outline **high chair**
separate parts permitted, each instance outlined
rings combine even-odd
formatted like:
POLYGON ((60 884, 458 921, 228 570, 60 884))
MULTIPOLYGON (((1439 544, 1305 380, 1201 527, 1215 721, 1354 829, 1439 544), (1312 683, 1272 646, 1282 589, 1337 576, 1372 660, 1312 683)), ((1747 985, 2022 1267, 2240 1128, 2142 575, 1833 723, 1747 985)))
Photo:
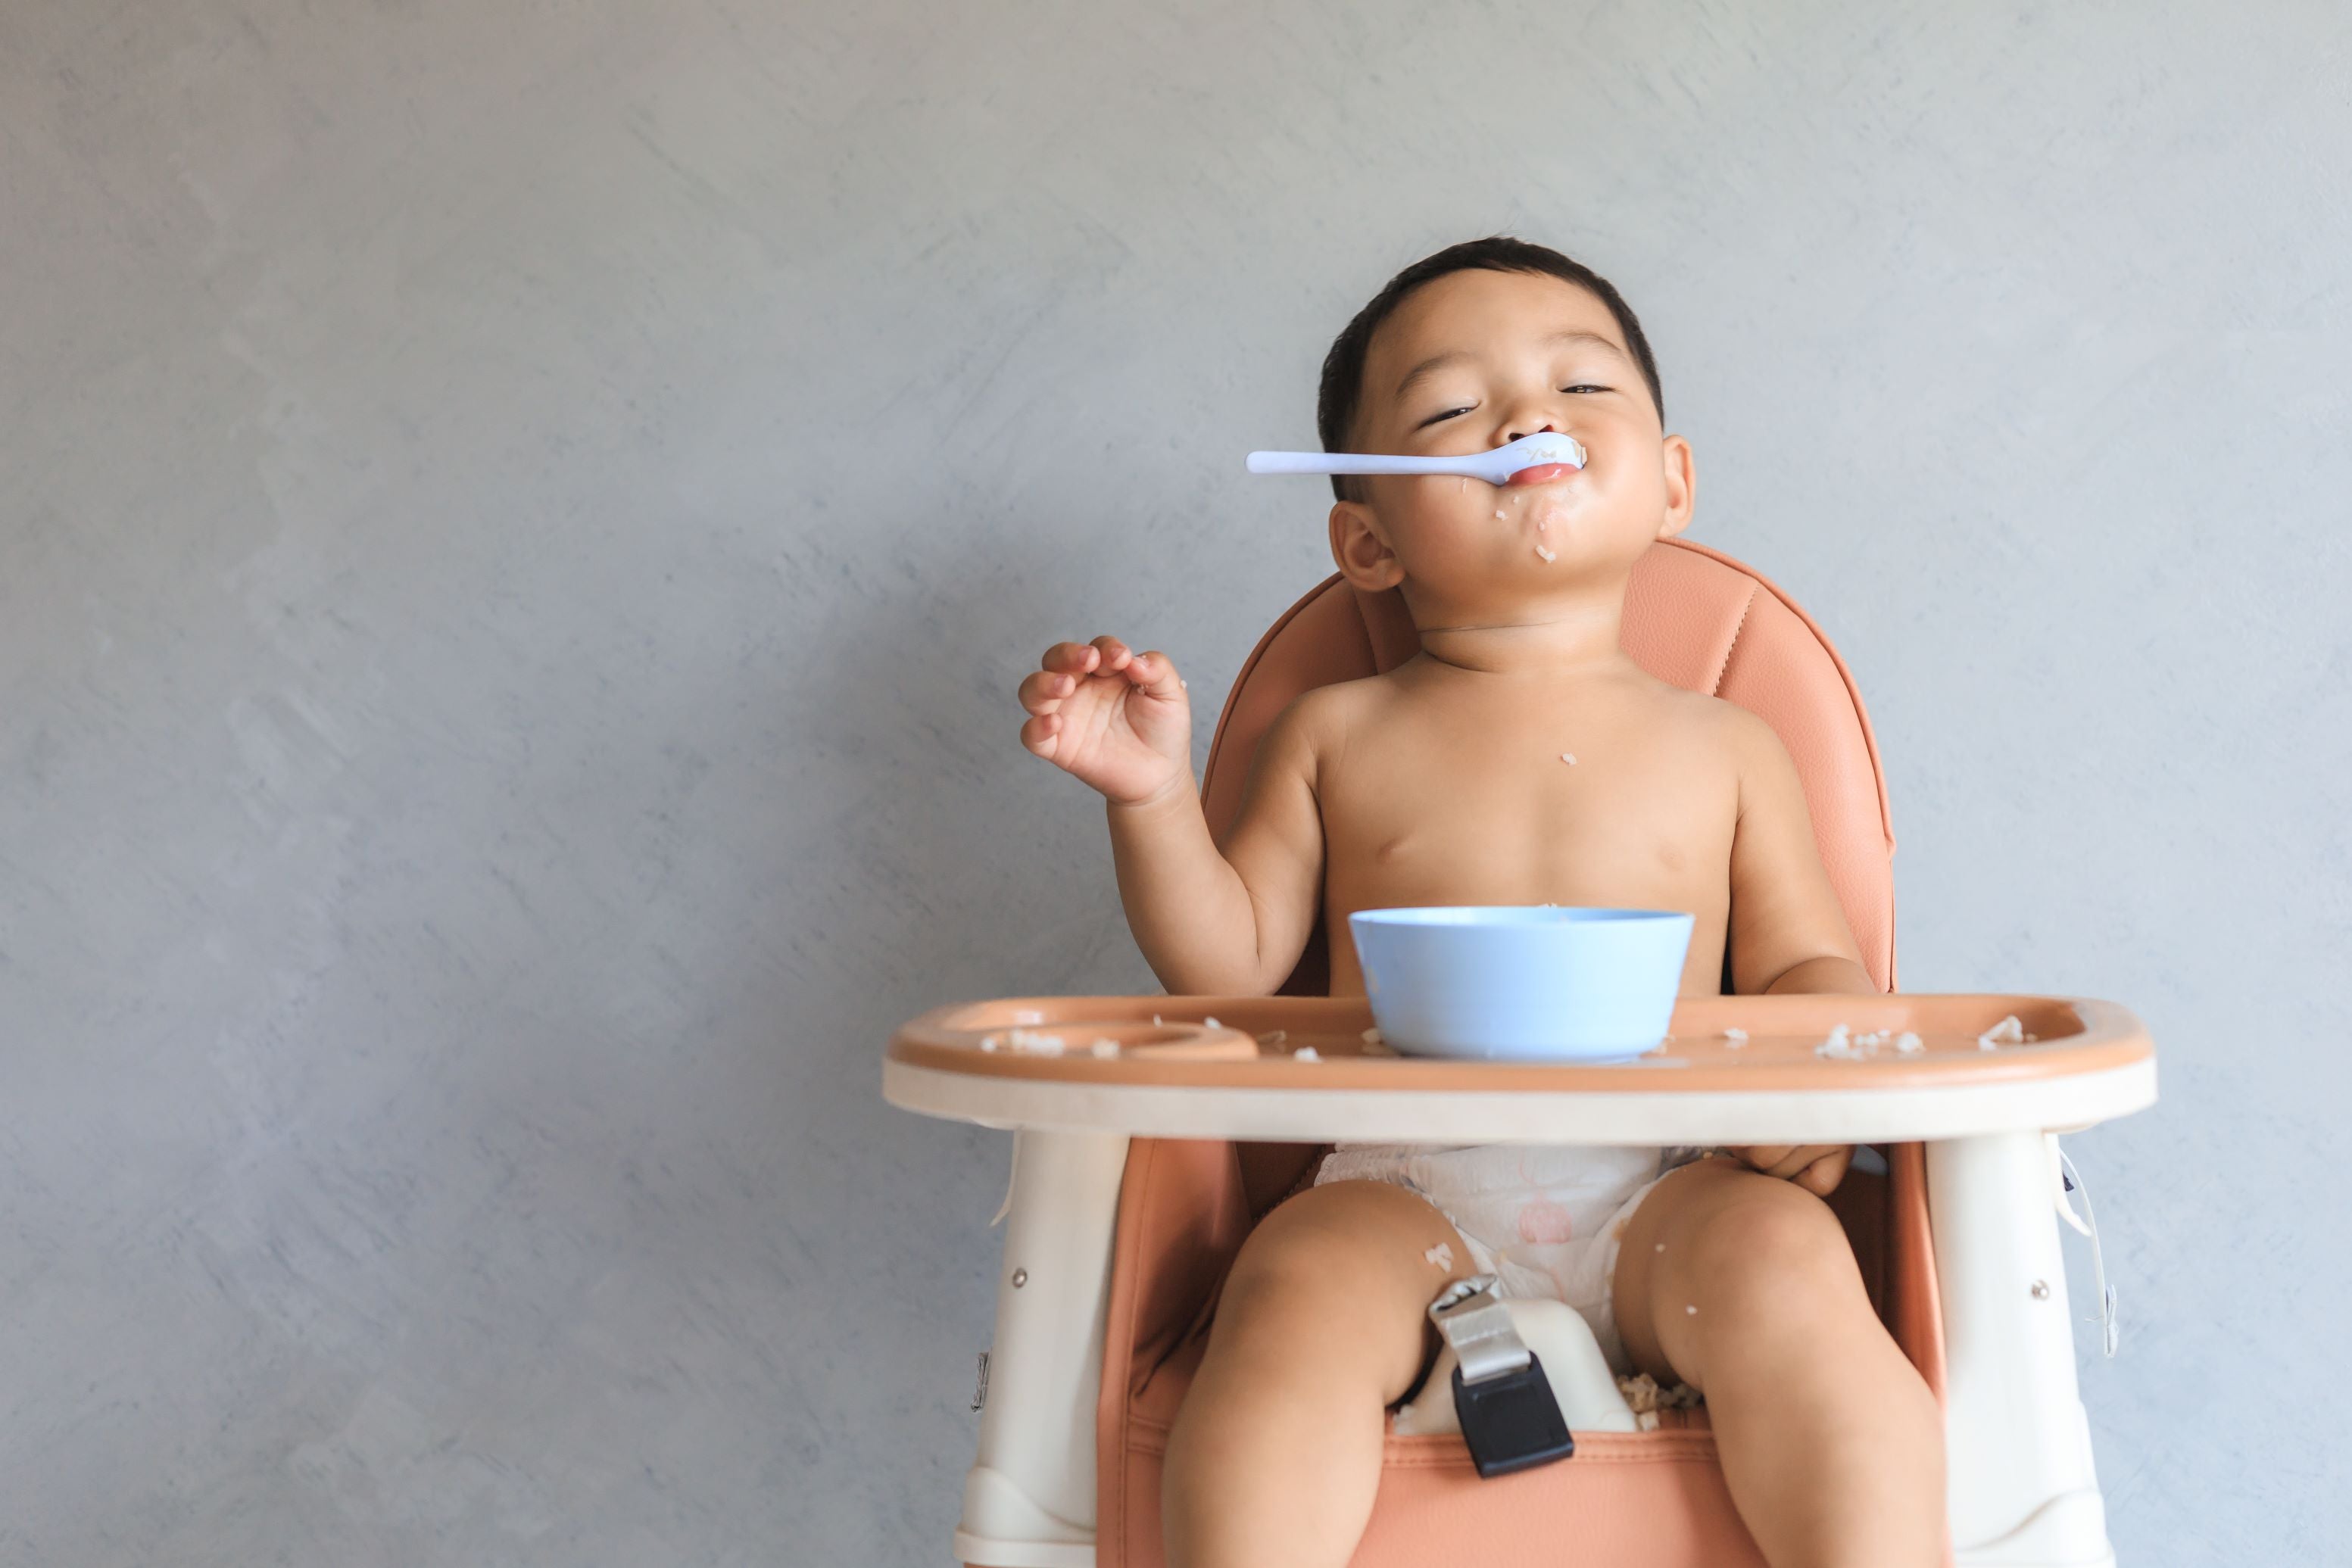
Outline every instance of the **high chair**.
MULTIPOLYGON (((981 1360, 979 1444, 953 1547, 961 1563, 995 1568, 1159 1568, 1159 1474, 1168 1432, 1200 1357, 1222 1277, 1255 1219, 1310 1179, 1321 1148, 1335 1141, 1669 1145, 1851 1143, 1873 1146, 1832 1197, 1881 1316, 1943 1405, 1954 1563, 2077 1568, 2113 1563, 2076 1377, 2059 1218, 2080 1228, 2056 1136, 2154 1103, 2153 1047, 2129 1011, 2090 998, 2021 996, 1733 997, 1685 999, 1660 1052, 1612 1066, 1422 1061, 1374 1054, 1364 1000, 1326 997, 1328 956, 1320 925, 1300 964, 1276 997, 1010 998, 934 1009, 898 1030, 885 1062, 885 1096, 906 1109, 1016 1130, 994 1343, 981 1360), (1834 1025, 1921 1033, 1927 1050, 1852 1058, 1816 1051, 1834 1025), (1981 1048, 1977 1037, 2014 1014, 2028 1042, 1981 1048)), ((1577 1432, 1571 1458, 1481 1481, 1459 1435, 1392 1435, 1357 1568, 1402 1568, 1442 1561, 1650 1568, 1723 1568, 1762 1561, 1729 1502, 1704 1409, 1663 1412, 1656 1430, 1577 1432)), ((1820 628, 1768 580, 1731 557, 1676 538, 1653 547, 1633 574, 1622 626, 1625 650, 1654 676, 1738 703, 1772 723, 1801 775, 1822 859, 1874 980, 1891 993, 1895 979, 1890 831, 1876 747, 1857 691, 1820 628)), ((1235 818, 1250 758, 1272 718, 1301 690, 1394 668, 1419 646, 1398 594, 1360 594, 1334 575, 1301 599, 1265 634, 1233 685, 1213 741, 1201 794, 1220 842, 1235 818)), ((2100 1318, 2114 1348, 2113 1298, 2101 1282, 2100 1318)))

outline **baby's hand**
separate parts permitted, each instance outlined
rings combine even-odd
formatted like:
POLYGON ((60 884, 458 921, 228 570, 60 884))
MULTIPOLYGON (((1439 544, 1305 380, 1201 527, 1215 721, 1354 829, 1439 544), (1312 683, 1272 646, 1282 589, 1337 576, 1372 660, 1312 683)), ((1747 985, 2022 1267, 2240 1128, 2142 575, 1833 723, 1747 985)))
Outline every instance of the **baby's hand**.
POLYGON ((1191 780, 1191 727, 1188 697, 1171 663, 1160 652, 1134 653, 1118 639, 1105 634, 1087 643, 1060 642, 1045 652, 1039 670, 1029 674, 1017 690, 1022 706, 1032 715, 1020 734, 1025 748, 1062 768, 1118 804, 1139 804, 1191 780))
POLYGON ((1764 1174, 1787 1179, 1817 1195, 1824 1197, 1841 1183, 1853 1152, 1850 1145, 1759 1145, 1733 1148, 1729 1152, 1764 1174))

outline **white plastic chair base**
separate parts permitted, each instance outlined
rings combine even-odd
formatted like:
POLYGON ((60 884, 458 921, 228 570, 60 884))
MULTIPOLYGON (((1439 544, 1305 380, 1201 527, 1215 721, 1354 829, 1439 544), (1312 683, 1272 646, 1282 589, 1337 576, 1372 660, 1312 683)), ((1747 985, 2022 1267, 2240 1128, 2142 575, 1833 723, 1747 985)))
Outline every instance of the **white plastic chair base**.
POLYGON ((2116 1559, 2107 1540, 2102 1495, 2094 1488, 2062 1494, 2044 1504, 2024 1524, 1998 1540, 1955 1552, 1956 1568, 2115 1568, 2116 1559))

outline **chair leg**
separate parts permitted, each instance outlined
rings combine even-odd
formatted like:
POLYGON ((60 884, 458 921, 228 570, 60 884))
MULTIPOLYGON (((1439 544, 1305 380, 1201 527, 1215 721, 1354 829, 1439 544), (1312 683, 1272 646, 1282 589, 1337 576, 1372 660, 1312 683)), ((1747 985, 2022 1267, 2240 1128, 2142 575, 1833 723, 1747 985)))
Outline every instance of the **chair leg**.
POLYGON ((2046 1134, 2028 1131, 1934 1143, 1927 1148, 1928 1201, 1946 1342, 1949 1518, 1959 1568, 2034 1564, 2043 1568, 2107 1568, 2113 1562, 2075 1371, 2073 1329, 2055 1210, 2056 1170, 2053 1142, 2046 1134))
POLYGON ((1128 1146, 1124 1135, 1024 1129, 1014 1134, 1012 1191, 997 1300, 996 1323, 974 1466, 967 1475, 961 1519, 953 1542, 958 1561, 1000 1568, 1091 1568, 1096 1515, 1096 1416, 1115 1220, 1128 1146))

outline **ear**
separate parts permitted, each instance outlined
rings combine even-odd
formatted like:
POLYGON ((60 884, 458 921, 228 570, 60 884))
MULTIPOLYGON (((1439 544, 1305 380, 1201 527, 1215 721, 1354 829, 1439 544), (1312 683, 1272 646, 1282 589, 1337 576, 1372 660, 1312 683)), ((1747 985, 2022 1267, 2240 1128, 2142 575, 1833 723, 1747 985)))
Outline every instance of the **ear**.
POLYGON ((1328 520, 1330 544, 1334 561, 1349 583, 1360 590, 1375 592, 1397 586, 1405 577, 1402 564, 1383 536, 1371 507, 1360 502, 1340 501, 1334 503, 1328 520))
POLYGON ((1696 485, 1694 457, 1689 441, 1679 435, 1669 435, 1664 438, 1662 452, 1666 507, 1655 537, 1663 540, 1679 534, 1687 527, 1694 510, 1696 485))

